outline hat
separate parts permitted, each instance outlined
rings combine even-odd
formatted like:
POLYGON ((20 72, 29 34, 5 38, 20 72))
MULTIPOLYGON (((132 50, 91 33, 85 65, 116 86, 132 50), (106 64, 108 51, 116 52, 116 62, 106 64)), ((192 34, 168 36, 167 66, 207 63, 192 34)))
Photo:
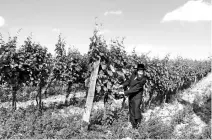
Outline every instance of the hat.
POLYGON ((145 65, 143 64, 138 64, 137 66, 137 70, 146 70, 145 65))

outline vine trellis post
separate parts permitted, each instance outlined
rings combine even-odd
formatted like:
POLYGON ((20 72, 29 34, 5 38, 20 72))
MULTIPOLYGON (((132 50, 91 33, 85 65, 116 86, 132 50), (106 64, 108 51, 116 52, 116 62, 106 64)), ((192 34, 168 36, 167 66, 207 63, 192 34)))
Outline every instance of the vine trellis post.
POLYGON ((88 93, 85 106, 82 119, 82 123, 85 124, 81 127, 84 127, 81 129, 88 129, 88 125, 90 124, 90 115, 92 110, 94 97, 95 93, 96 82, 98 77, 99 66, 100 64, 100 57, 99 60, 95 61, 93 64, 93 70, 90 77, 90 81, 89 86, 88 93))

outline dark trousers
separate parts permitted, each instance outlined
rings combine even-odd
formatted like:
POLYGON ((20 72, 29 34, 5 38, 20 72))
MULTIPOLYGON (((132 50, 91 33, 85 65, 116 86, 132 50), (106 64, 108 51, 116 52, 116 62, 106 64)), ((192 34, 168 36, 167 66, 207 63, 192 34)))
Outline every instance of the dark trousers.
POLYGON ((129 99, 129 120, 131 123, 133 128, 138 128, 139 123, 140 125, 141 119, 142 119, 140 105, 141 107, 141 100, 142 102, 141 98, 137 98, 139 99, 129 99))

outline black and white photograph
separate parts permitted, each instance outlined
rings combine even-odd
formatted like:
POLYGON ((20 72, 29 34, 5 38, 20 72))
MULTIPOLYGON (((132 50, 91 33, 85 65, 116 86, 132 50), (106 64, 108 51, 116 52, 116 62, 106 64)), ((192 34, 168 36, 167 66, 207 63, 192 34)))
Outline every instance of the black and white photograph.
POLYGON ((0 139, 119 139, 123 140, 142 139, 211 139, 211 124, 212 68, 212 0, 0 0, 0 139))

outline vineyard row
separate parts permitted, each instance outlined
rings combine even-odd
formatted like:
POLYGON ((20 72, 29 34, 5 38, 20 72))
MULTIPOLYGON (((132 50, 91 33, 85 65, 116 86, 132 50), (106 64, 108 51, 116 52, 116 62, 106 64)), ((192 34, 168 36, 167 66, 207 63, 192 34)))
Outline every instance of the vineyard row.
MULTIPOLYGON (((137 55, 134 50, 130 55, 126 53, 124 45, 124 39, 115 39, 108 43, 105 41, 103 36, 98 34, 98 30, 96 28, 92 37, 90 38, 91 42, 89 46, 89 52, 83 56, 77 49, 69 49, 66 53, 65 46, 66 44, 60 35, 55 47, 55 56, 48 52, 47 48, 44 47, 38 43, 33 42, 29 36, 21 47, 17 47, 17 37, 10 38, 6 43, 0 39, 0 84, 8 86, 11 90, 11 94, 13 98, 12 104, 14 109, 16 109, 16 101, 17 91, 24 86, 33 86, 37 87, 37 103, 40 109, 42 109, 42 95, 46 93, 47 89, 56 82, 65 85, 67 96, 72 91, 81 88, 85 81, 89 81, 89 79, 93 70, 93 63, 100 59, 100 65, 95 89, 95 102, 103 98, 106 103, 109 98, 118 98, 118 92, 116 87, 123 83, 125 80, 129 79, 130 74, 134 71, 135 66, 139 63, 143 63, 146 65, 147 69, 146 75, 148 79, 145 88, 145 92, 151 96, 155 95, 161 98, 162 101, 168 101, 171 95, 175 94, 179 90, 183 90, 207 75, 211 70, 211 60, 199 61, 184 59, 180 57, 176 59, 169 59, 168 54, 163 60, 156 58, 151 59, 145 54, 137 55)), ((87 82, 87 87, 89 87, 89 82, 87 82)), ((149 103, 152 102, 150 98, 149 103)))

